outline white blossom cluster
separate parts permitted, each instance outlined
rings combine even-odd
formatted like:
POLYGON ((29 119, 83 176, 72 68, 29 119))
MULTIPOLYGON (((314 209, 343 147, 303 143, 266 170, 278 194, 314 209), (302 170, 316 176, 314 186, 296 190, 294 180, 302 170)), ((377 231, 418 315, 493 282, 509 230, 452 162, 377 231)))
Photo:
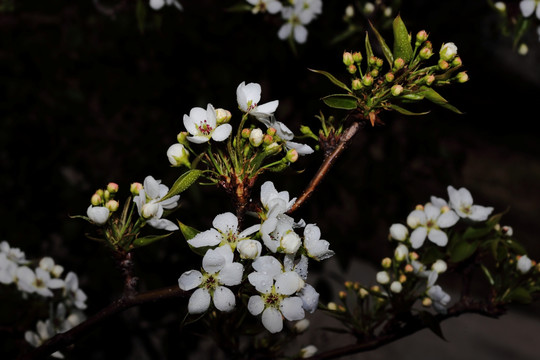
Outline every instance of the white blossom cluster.
POLYGON ((260 316, 263 326, 272 333, 280 332, 283 328, 283 319, 294 321, 304 319, 306 311, 310 313, 314 312, 318 305, 319 293, 307 282, 309 258, 320 261, 331 257, 334 253, 329 247, 328 241, 321 239, 320 229, 314 224, 306 224, 302 220, 297 222, 286 213, 297 199, 290 199, 287 191, 278 192, 272 182, 268 181, 261 186, 260 199, 263 209, 260 214, 261 222, 240 231, 237 217, 229 212, 217 215, 213 221, 213 228, 199 233, 187 241, 190 246, 197 249, 207 249, 202 260, 202 269, 183 272, 178 281, 181 289, 187 291, 195 289, 188 302, 188 313, 199 314, 208 310, 212 304, 218 311, 229 312, 235 308, 238 296, 229 288, 238 285, 247 280, 250 286, 241 288, 248 292, 249 299, 246 305, 250 313, 255 316, 260 316), (299 233, 297 229, 303 229, 303 233, 299 233), (250 272, 245 276, 244 271, 250 272))
POLYGON ((280 14, 284 22, 281 26, 278 32, 278 37, 283 40, 292 38, 298 43, 305 43, 307 39, 308 33, 306 26, 315 19, 322 13, 322 0, 290 0, 286 1, 272 0, 245 0, 252 6, 252 12, 254 14, 267 12, 271 14, 280 14))
MULTIPOLYGON (((0 284, 7 286, 13 286, 20 291, 22 297, 26 299, 32 297, 42 301, 47 301, 51 303, 48 320, 38 320, 35 331, 26 331, 25 340, 36 348, 56 334, 67 331, 82 322, 85 318, 83 311, 86 307, 87 296, 80 288, 77 274, 69 271, 63 279, 64 268, 58 264, 50 257, 44 257, 39 260, 36 267, 31 266, 36 262, 26 258, 25 253, 17 248, 11 247, 7 241, 1 241, 0 246, 0 284)), ((53 357, 64 358, 60 352, 54 352, 53 357)))
MULTIPOLYGON (((486 220, 493 211, 493 207, 486 207, 474 204, 470 192, 464 188, 456 189, 452 186, 448 186, 449 201, 433 196, 428 204, 417 206, 407 217, 407 226, 399 223, 393 224, 390 228, 390 238, 398 242, 394 252, 394 261, 404 265, 405 271, 402 275, 406 280, 405 274, 409 274, 426 279, 426 295, 431 300, 426 303, 433 306, 436 311, 444 313, 451 299, 449 295, 436 282, 439 275, 447 270, 447 264, 442 258, 428 265, 422 263, 418 253, 422 247, 426 247, 426 241, 440 247, 445 247, 448 243, 447 231, 462 219, 479 222, 486 220)), ((377 274, 377 283, 384 285, 388 284, 391 292, 398 293, 402 290, 402 284, 399 278, 393 279, 390 272, 383 270, 377 274)))

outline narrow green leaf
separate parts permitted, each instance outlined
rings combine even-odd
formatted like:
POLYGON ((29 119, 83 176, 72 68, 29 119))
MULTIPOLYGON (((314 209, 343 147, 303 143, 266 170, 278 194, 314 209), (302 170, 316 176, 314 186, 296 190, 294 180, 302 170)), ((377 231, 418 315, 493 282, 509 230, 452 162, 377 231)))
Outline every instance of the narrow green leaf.
POLYGON ((416 116, 417 115, 425 115, 429 113, 429 111, 421 112, 413 112, 403 108, 394 104, 390 104, 389 106, 391 109, 396 111, 404 115, 416 116))
POLYGON ((402 58, 407 64, 411 61, 413 53, 411 43, 408 32, 404 23, 399 15, 393 20, 394 47, 393 45, 393 59, 402 58))
POLYGON ((309 69, 310 71, 321 74, 325 76, 333 83, 339 87, 343 89, 349 91, 347 92, 352 92, 345 84, 336 78, 331 74, 325 71, 312 69, 309 69))
POLYGON ((161 235, 151 235, 135 239, 132 244, 136 247, 140 247, 148 245, 153 243, 159 240, 161 240, 171 235, 172 233, 173 232, 161 235))
POLYGON ((144 33, 147 13, 147 4, 142 0, 138 0, 136 6, 135 13, 139 30, 141 34, 144 33))
POLYGON ((490 233, 492 229, 492 227, 483 227, 479 228, 470 226, 464 231, 462 239, 476 239, 484 236, 490 233))
POLYGON ((202 170, 194 169, 195 170, 190 170, 181 175, 175 182, 169 191, 161 200, 164 200, 176 195, 188 189, 200 176, 203 172, 202 170))
POLYGON ((526 289, 522 287, 517 287, 519 288, 514 289, 506 296, 506 300, 518 302, 524 304, 528 304, 532 302, 532 297, 530 293, 526 289))
POLYGON ((423 324, 428 328, 435 334, 445 341, 447 341, 446 340, 442 332, 442 330, 440 326, 440 323, 434 315, 426 311, 420 311, 419 316, 423 324))
POLYGON ((488 280, 491 286, 492 286, 496 283, 495 282, 491 274, 491 273, 488 268, 484 266, 486 265, 481 264, 481 268, 484 274, 488 280))
POLYGON ((357 99, 355 96, 346 94, 333 94, 322 98, 322 101, 328 106, 334 108, 349 110, 357 109, 357 99))
POLYGON ((448 103, 449 102, 445 99, 433 89, 429 87, 425 86, 421 86, 419 93, 418 91, 417 93, 422 95, 427 99, 436 104, 447 109, 459 114, 462 114, 462 112, 452 105, 448 103))
POLYGON ((196 236, 200 231, 183 223, 179 221, 177 221, 179 225, 181 231, 183 235, 186 240, 189 240, 196 236))
POLYGON ((366 54, 366 58, 368 59, 373 56, 374 56, 371 44, 369 39, 369 35, 367 31, 366 32, 365 42, 366 54))
POLYGON ((381 47, 382 51, 390 66, 391 67, 393 66, 394 58, 391 50, 387 44, 386 43, 384 39, 376 29, 370 21, 370 25, 381 47))
POLYGON ((525 255, 526 253, 526 249, 518 242, 514 240, 510 239, 509 239, 505 241, 505 244, 512 250, 519 255, 525 255))
POLYGON ((478 247, 479 243, 480 242, 476 241, 470 243, 464 240, 458 242, 452 247, 450 255, 450 260, 455 263, 460 262, 472 256, 478 247))

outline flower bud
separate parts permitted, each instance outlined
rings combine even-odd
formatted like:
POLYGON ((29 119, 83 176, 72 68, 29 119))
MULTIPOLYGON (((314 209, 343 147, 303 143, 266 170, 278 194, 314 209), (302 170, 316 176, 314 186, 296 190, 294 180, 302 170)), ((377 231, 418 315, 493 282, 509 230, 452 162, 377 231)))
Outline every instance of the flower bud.
POLYGON ((413 252, 410 253, 409 256, 411 260, 418 260, 419 256, 418 253, 413 251, 413 252))
POLYGON ((310 322, 309 320, 304 318, 304 319, 297 321, 294 326, 294 331, 299 334, 304 332, 309 328, 310 322))
POLYGON ((454 67, 460 66, 462 65, 462 61, 460 57, 458 56, 457 56, 452 60, 451 64, 453 68, 454 67))
POLYGON ((130 191, 133 196, 138 195, 140 191, 143 187, 143 185, 142 184, 138 182, 135 182, 130 185, 130 191))
POLYGON ((356 65, 352 64, 350 65, 349 65, 347 69, 350 74, 355 74, 357 70, 357 69, 356 65))
POLYGON ((405 274, 401 274, 399 277, 399 282, 403 284, 404 283, 406 282, 407 278, 405 274))
POLYGON ((465 72, 461 72, 456 75, 456 78, 459 83, 463 83, 467 82, 469 78, 467 73, 465 72))
POLYGON ((318 350, 314 345, 309 345, 305 347, 304 347, 300 350, 299 357, 303 359, 313 357, 311 356, 315 355, 318 350))
POLYGON ((388 257, 386 257, 382 259, 381 263, 382 267, 386 269, 390 268, 392 264, 392 260, 388 257))
POLYGON ((264 135, 262 130, 260 128, 256 128, 252 130, 249 136, 249 141, 252 146, 257 147, 261 145, 262 144, 264 135))
POLYGON ((183 144, 177 143, 170 146, 167 151, 167 156, 170 163, 173 167, 178 167, 184 165, 190 167, 191 165, 189 161, 189 154, 183 144))
POLYGON ((432 265, 432 270, 439 274, 444 273, 447 269, 447 265, 445 261, 441 259, 437 259, 432 265))
POLYGON ((240 255, 240 258, 245 259, 254 259, 256 258, 261 254, 262 246, 260 242, 255 240, 250 239, 246 239, 240 241, 237 246, 237 249, 240 255))
POLYGON ((353 18, 355 13, 354 6, 352 5, 348 5, 345 9, 345 13, 344 17, 347 19, 353 18))
POLYGON ((292 163, 296 162, 298 159, 299 155, 297 150, 295 149, 289 149, 287 153, 285 159, 286 157, 286 160, 292 163))
POLYGON ((347 281, 344 282, 344 285, 346 289, 350 289, 354 287, 352 286, 354 286, 352 281, 347 280, 347 281))
POLYGON ((270 156, 278 153, 281 151, 281 147, 277 142, 273 142, 267 145, 266 144, 266 134, 263 141, 266 146, 264 152, 267 155, 265 156, 270 156))
POLYGON ((381 271, 376 274, 376 281, 381 284, 383 285, 389 283, 390 279, 388 272, 385 271, 381 271))
POLYGON ((369 293, 366 289, 362 288, 360 288, 358 292, 359 296, 362 298, 364 298, 369 295, 369 293))
POLYGON ((454 43, 450 42, 451 43, 447 43, 443 44, 439 53, 441 59, 447 61, 451 61, 456 57, 457 53, 457 47, 454 43))
POLYGON ((300 247, 302 242, 300 236, 293 231, 289 231, 288 233, 283 236, 280 242, 280 246, 285 254, 295 254, 298 250, 300 247))
POLYGON ((215 108, 216 116, 216 122, 218 126, 222 124, 227 123, 229 122, 232 116, 231 112, 227 110, 220 108, 216 109, 215 108))
POLYGON ((64 270, 63 266, 56 264, 55 264, 51 270, 51 275, 52 273, 53 277, 58 278, 61 276, 64 270))
POLYGON ((408 249, 405 245, 401 244, 397 246, 394 252, 394 257, 396 261, 400 262, 406 259, 406 258, 408 254, 408 249))
POLYGON ((358 64, 359 63, 362 61, 363 57, 361 53, 362 52, 354 52, 352 55, 354 62, 358 64))
POLYGON ((384 62, 381 58, 376 58, 375 66, 378 68, 381 68, 383 66, 384 62))
POLYGON ((414 267, 410 264, 408 264, 404 267, 404 271, 407 273, 412 273, 414 271, 414 267))
POLYGON ((300 132, 304 135, 308 136, 315 139, 319 139, 318 138, 313 132, 310 128, 310 127, 303 125, 301 125, 300 128, 300 132))
POLYGON ((143 218, 148 219, 152 218, 154 216, 158 213, 159 207, 160 206, 156 203, 148 203, 144 204, 141 210, 141 214, 143 218))
POLYGON ((427 47, 423 47, 420 51, 419 54, 420 58, 424 60, 426 60, 430 58, 433 54, 433 50, 427 47))
POLYGON ((363 86, 360 79, 356 78, 352 80, 352 89, 357 91, 362 89, 363 87, 363 86))
POLYGON ((94 193, 91 198, 91 204, 95 206, 99 206, 102 202, 102 198, 98 193, 94 193))
POLYGON ((420 30, 416 35, 416 46, 419 46, 427 40, 428 36, 427 32, 424 30, 420 30))
POLYGON ((435 76, 432 74, 428 75, 427 74, 424 78, 424 81, 426 85, 431 86, 432 84, 435 80, 435 76))
POLYGON ((446 70, 450 67, 449 66, 448 62, 442 59, 439 59, 438 64, 439 69, 442 70, 446 70))
POLYGON ((513 235, 513 228, 509 226, 503 226, 501 230, 504 235, 510 237, 513 235))
POLYGON ((110 182, 107 186, 107 190, 108 190, 110 194, 116 194, 118 192, 119 188, 118 184, 113 182, 110 182))
POLYGON ((332 311, 338 310, 337 309, 337 304, 333 302, 329 302, 327 305, 327 308, 332 311))
POLYGON ((380 292, 380 287, 376 285, 374 285, 370 287, 370 289, 371 291, 376 293, 380 292))
POLYGON ((242 129, 241 133, 241 137, 245 139, 248 139, 250 135, 251 131, 249 128, 245 128, 243 129, 242 129))
POLYGON ((109 209, 110 212, 114 212, 118 210, 119 206, 119 202, 115 200, 109 200, 105 205, 106 208, 109 209))
POLYGON ((98 225, 102 225, 106 223, 108 219, 110 212, 106 207, 100 206, 90 206, 87 210, 87 215, 90 220, 94 223, 98 225))
POLYGON ((394 96, 399 96, 403 91, 403 86, 399 85, 400 84, 396 84, 392 86, 391 90, 391 94, 394 96))
POLYGON ((401 292, 403 287, 401 283, 398 281, 393 281, 390 286, 390 290, 394 293, 399 293, 401 292))
POLYGON ((523 255, 518 257, 517 265, 517 269, 523 274, 527 273, 530 270, 533 265, 532 266, 532 261, 529 259, 527 255, 523 255))
POLYGON ((54 260, 50 257, 46 256, 41 259, 38 266, 42 269, 48 272, 51 272, 55 264, 54 260))
POLYGON ((277 133, 277 130, 275 128, 271 127, 269 127, 266 132, 268 135, 273 136, 277 133))
POLYGON ((371 86, 373 83, 373 78, 370 74, 366 74, 362 79, 362 84, 367 87, 371 86))
POLYGON ((343 291, 339 291, 338 295, 341 300, 342 298, 342 300, 346 298, 347 296, 347 292, 343 291))
POLYGON ((346 51, 346 52, 343 53, 343 62, 348 68, 349 66, 354 64, 354 61, 352 53, 346 51))
POLYGON ((190 142, 187 140, 188 132, 184 131, 183 131, 179 133, 178 132, 177 139, 178 143, 179 143, 185 146, 190 142))
POLYGON ((407 237, 408 235, 408 231, 407 227, 402 224, 396 223, 391 225, 390 230, 390 234, 392 238, 399 241, 404 241, 407 237))
POLYGON ((390 73, 385 74, 385 81, 388 82, 393 82, 395 78, 395 75, 393 73, 389 72, 390 73))
POLYGON ((393 69, 394 72, 399 70, 403 68, 405 66, 405 62, 402 58, 398 58, 394 60, 393 69))
POLYGON ((373 13, 375 10, 375 5, 371 2, 366 2, 363 10, 365 15, 369 15, 373 13))
POLYGON ((369 74, 373 77, 375 78, 376 77, 379 75, 379 70, 376 68, 375 68, 371 70, 369 74))
POLYGON ((498 1, 493 4, 496 9, 502 13, 505 13, 506 11, 506 6, 505 2, 501 1, 498 1))
POLYGON ((430 307, 432 305, 432 301, 429 297, 425 297, 422 301, 422 306, 426 307, 430 307))

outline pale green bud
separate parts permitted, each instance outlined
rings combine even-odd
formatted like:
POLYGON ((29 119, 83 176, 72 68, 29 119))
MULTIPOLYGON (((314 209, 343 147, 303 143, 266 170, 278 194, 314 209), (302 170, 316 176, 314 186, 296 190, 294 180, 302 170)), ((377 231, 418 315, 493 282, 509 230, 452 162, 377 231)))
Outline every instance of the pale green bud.
POLYGON ((252 130, 249 136, 249 140, 251 145, 255 147, 257 147, 261 145, 262 144, 264 135, 261 129, 257 128, 256 128, 252 130))
POLYGON ((109 200, 105 205, 106 208, 109 209, 110 212, 114 212, 118 210, 119 206, 119 202, 115 200, 109 200))
POLYGON ((439 58, 438 65, 439 69, 443 70, 447 70, 449 68, 449 64, 446 60, 440 59, 439 58))
POLYGON ((394 60, 393 67, 393 71, 397 71, 401 69, 405 66, 405 62, 402 58, 398 58, 394 60))
POLYGON ((358 64, 359 63, 362 61, 363 57, 361 53, 362 52, 354 52, 352 55, 354 62, 358 64))
POLYGON ((217 125, 220 125, 229 122, 232 116, 231 112, 225 109, 219 108, 217 109, 215 109, 216 115, 216 119, 217 125))
POLYGON ((386 257, 382 259, 381 263, 382 267, 386 269, 390 268, 392 264, 392 260, 388 257, 386 257))
POLYGON ((422 44, 428 39, 428 35, 426 31, 424 30, 420 30, 416 35, 416 46, 420 46, 422 44))
POLYGON ((363 87, 361 80, 357 78, 356 78, 352 80, 352 85, 351 83, 352 89, 357 91, 362 89, 363 87))
POLYGON ((452 61, 457 54, 457 47, 454 43, 450 42, 442 45, 439 54, 441 59, 447 61, 452 61))
POLYGON ((356 73, 357 69, 356 65, 352 64, 350 64, 347 68, 348 72, 351 74, 352 74, 356 73))
POLYGON ((138 182, 135 182, 130 185, 130 190, 131 194, 135 196, 139 194, 140 190, 144 187, 143 186, 142 184, 138 182))
POLYGON ((91 198, 91 203, 93 206, 97 206, 101 204, 102 202, 102 198, 97 192, 93 194, 91 198))
POLYGON ((190 167, 191 165, 189 161, 189 154, 182 144, 177 143, 172 145, 171 145, 167 151, 167 156, 170 163, 173 167, 179 167, 183 165, 190 167))
POLYGON ((290 162, 293 163, 297 161, 299 156, 299 155, 296 149, 289 149, 287 153, 285 158, 290 162))
POLYGON ((117 183, 111 182, 107 185, 107 190, 108 190, 110 194, 116 194, 118 191, 119 187, 117 183))
POLYGON ((363 85, 368 87, 372 85, 374 80, 372 76, 370 74, 366 74, 362 79, 362 83, 363 85))
POLYGON ((177 141, 185 146, 190 142, 187 140, 188 132, 184 131, 181 131, 177 136, 177 141))
POLYGON ((346 52, 343 53, 343 63, 348 67, 350 67, 350 65, 354 64, 353 56, 352 53, 346 51, 346 52))
POLYGON ((468 81, 469 79, 468 74, 465 72, 461 72, 456 75, 457 82, 458 81, 460 83, 464 83, 468 81))
POLYGON ((403 91, 403 86, 396 84, 397 85, 393 85, 391 89, 391 92, 393 96, 399 96, 403 91))
POLYGON ((390 72, 385 74, 385 81, 389 82, 393 82, 395 78, 395 75, 392 73, 390 72))
POLYGON ((419 53, 419 57, 424 60, 426 60, 430 58, 433 54, 433 53, 432 49, 427 47, 423 47, 420 51, 419 53))

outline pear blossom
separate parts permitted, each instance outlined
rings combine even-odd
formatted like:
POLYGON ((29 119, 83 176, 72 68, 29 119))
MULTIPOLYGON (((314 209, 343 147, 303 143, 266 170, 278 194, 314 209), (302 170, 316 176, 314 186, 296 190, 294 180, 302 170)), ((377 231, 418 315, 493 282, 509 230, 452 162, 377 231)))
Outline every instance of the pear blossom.
POLYGON ((86 304, 87 296, 82 289, 79 288, 79 282, 78 277, 76 273, 69 271, 64 280, 64 287, 63 294, 66 302, 69 306, 73 306, 78 309, 86 309, 87 305, 86 304))
POLYGON ((264 115, 268 116, 273 114, 276 110, 279 103, 278 99, 261 105, 259 105, 261 97, 261 88, 260 84, 256 83, 250 83, 246 84, 245 81, 238 85, 236 92, 237 97, 237 101, 239 109, 245 113, 250 113, 256 117, 259 115, 264 116, 264 115))
POLYGON ((55 279, 50 277, 50 273, 38 267, 34 271, 26 266, 22 266, 17 269, 16 275, 17 277, 17 285, 20 290, 27 293, 36 293, 45 297, 52 297, 53 293, 50 289, 58 289, 64 287, 64 281, 60 279, 55 279))
POLYGON ((293 5, 283 8, 282 12, 282 16, 286 23, 278 30, 278 37, 283 40, 284 40, 292 36, 297 43, 306 43, 308 32, 305 26, 315 19, 318 15, 322 13, 322 0, 296 0, 293 5))
POLYGON ((249 4, 253 5, 252 12, 254 14, 267 12, 271 14, 275 14, 282 10, 282 3, 278 0, 246 0, 249 4))
POLYGON ((255 288, 260 293, 250 297, 248 301, 248 309, 251 314, 255 316, 261 314, 262 325, 273 334, 281 331, 283 327, 283 317, 290 321, 302 320, 305 316, 302 298, 293 295, 299 291, 304 287, 305 283, 297 272, 293 271, 284 271, 282 265, 275 257, 266 255, 258 257, 252 264, 255 271, 248 275, 248 280, 255 288))
POLYGON ((215 217, 212 224, 214 228, 199 233, 187 242, 192 246, 197 248, 201 247, 223 245, 229 245, 234 252, 239 242, 243 240, 248 240, 249 236, 257 232, 260 228, 260 224, 254 225, 238 233, 238 219, 232 212, 226 212, 215 217))
POLYGON ((0 253, 2 253, 6 255, 6 259, 16 264, 23 264, 27 263, 27 260, 24 252, 18 248, 11 247, 7 241, 2 241, 0 244, 0 253))
POLYGON ((197 288, 190 297, 188 304, 188 312, 191 314, 197 314, 205 312, 210 306, 211 300, 218 310, 226 312, 231 311, 235 306, 236 302, 234 293, 227 286, 239 285, 242 280, 243 265, 232 260, 234 256, 230 246, 222 246, 215 249, 209 249, 203 258, 202 265, 202 272, 195 270, 191 270, 183 273, 178 280, 179 286, 182 290, 188 291, 197 288))
POLYGON ((240 255, 240 258, 245 259, 254 259, 261 255, 262 250, 262 246, 260 242, 256 240, 249 239, 239 240, 237 245, 237 249, 240 255))
POLYGON ((174 5, 178 10, 182 11, 183 9, 182 5, 176 0, 150 0, 150 7, 155 10, 159 10, 165 6, 166 5, 171 6, 169 5, 174 5))
POLYGON ((208 104, 206 110, 200 107, 195 107, 191 109, 189 115, 184 114, 183 121, 185 127, 191 136, 187 136, 188 141, 199 144, 207 142, 211 139, 220 142, 228 138, 232 131, 232 125, 225 123, 218 126, 217 123, 216 112, 214 108, 211 104, 208 104))
POLYGON ((529 259, 527 255, 523 255, 519 257, 517 263, 517 269, 523 274, 527 273, 532 267, 532 262, 530 258, 529 259))
POLYGON ((436 285, 428 288, 427 293, 428 297, 432 300, 432 305, 437 312, 444 314, 447 312, 447 307, 451 299, 450 295, 443 291, 439 285, 436 285))
POLYGON ((447 208, 443 208, 441 209, 429 203, 421 209, 416 209, 410 213, 407 219, 407 224, 414 229, 410 236, 410 241, 413 248, 416 249, 420 248, 423 244, 426 238, 432 242, 439 246, 445 246, 448 242, 447 234, 440 229, 451 227, 456 224, 459 219, 458 215, 453 211, 447 208))
MULTIPOLYGON (((38 347, 54 336, 57 332, 55 329, 53 324, 50 319, 43 321, 38 321, 36 327, 36 332, 30 331, 26 331, 24 335, 25 339, 28 343, 34 347, 38 347)), ((64 359, 63 353, 57 351, 50 355, 56 358, 64 359)))
POLYGON ((189 155, 183 144, 177 143, 170 146, 167 151, 167 156, 170 163, 173 167, 178 167, 183 165, 190 166, 188 158, 189 158, 189 155))
POLYGON ((473 205, 473 199, 469 191, 465 188, 456 189, 451 186, 448 186, 449 201, 449 205, 460 217, 464 218, 468 218, 475 221, 482 221, 486 220, 493 210, 493 207, 486 207, 477 205, 473 205))
POLYGON ((0 252, 0 283, 8 285, 14 283, 17 279, 16 273, 18 268, 17 264, 9 259, 5 253, 0 252))
POLYGON ((279 214, 283 214, 290 210, 296 200, 296 197, 290 199, 288 191, 277 191, 272 181, 267 181, 261 186, 260 199, 266 213, 267 218, 275 217, 279 214))
POLYGON ((304 230, 304 247, 306 250, 309 257, 313 258, 318 261, 326 259, 334 255, 334 251, 329 249, 329 242, 320 238, 321 234, 319 227, 314 224, 308 224, 304 230))
POLYGON ((94 223, 98 225, 102 225, 106 223, 108 219, 110 214, 110 210, 107 207, 103 206, 96 206, 90 205, 87 209, 87 215, 90 220, 94 223))
POLYGON ((392 238, 399 241, 403 241, 407 238, 408 234, 408 230, 407 227, 402 224, 396 223, 397 224, 392 224, 390 228, 390 234, 392 238))
POLYGON ((169 188, 165 185, 161 184, 161 180, 156 180, 151 176, 147 176, 144 181, 143 186, 139 193, 133 200, 137 206, 139 215, 144 218, 149 225, 157 229, 163 229, 169 231, 173 231, 178 230, 178 226, 169 220, 161 218, 165 210, 173 209, 177 206, 180 195, 175 195, 164 200, 160 200, 169 192, 169 188))
POLYGON ((393 293, 397 293, 396 294, 401 292, 403 288, 402 284, 398 281, 393 281, 390 285, 390 289, 393 293))
POLYGON ((539 20, 540 18, 540 2, 537 0, 521 0, 519 4, 520 9, 524 17, 530 17, 534 12, 536 16, 539 20))

